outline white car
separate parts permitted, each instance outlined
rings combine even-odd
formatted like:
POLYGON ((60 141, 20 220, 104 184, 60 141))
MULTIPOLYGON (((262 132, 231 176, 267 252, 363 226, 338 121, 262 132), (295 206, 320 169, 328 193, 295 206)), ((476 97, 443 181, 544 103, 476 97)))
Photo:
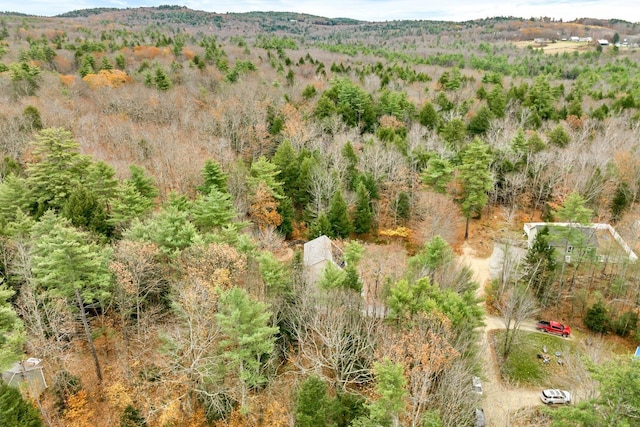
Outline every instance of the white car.
POLYGON ((570 392, 564 390, 554 389, 549 389, 541 391, 540 397, 543 403, 548 404, 569 404, 571 401, 571 396, 570 392))
POLYGON ((486 427, 486 420, 484 412, 482 408, 476 408, 475 413, 475 420, 474 427, 486 427))
POLYGON ((473 391, 478 394, 482 395, 483 393, 483 387, 480 378, 476 376, 473 376, 472 379, 473 391))

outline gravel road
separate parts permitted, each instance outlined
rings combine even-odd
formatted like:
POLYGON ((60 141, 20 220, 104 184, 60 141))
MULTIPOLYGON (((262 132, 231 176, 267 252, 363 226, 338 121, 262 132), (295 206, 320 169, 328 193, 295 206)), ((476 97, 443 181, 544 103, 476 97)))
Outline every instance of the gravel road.
MULTIPOLYGON (((502 383, 500 377, 493 346, 489 345, 490 330, 504 329, 504 324, 499 317, 485 315, 485 324, 481 335, 480 352, 485 358, 485 370, 482 377, 483 381, 483 405, 488 427, 506 427, 511 426, 511 419, 514 413, 520 409, 542 404, 539 398, 540 389, 516 388, 502 383)), ((485 287, 492 277, 496 277, 499 273, 503 255, 502 251, 496 245, 492 254, 489 258, 480 258, 476 257, 473 249, 465 243, 462 248, 463 252, 459 260, 472 269, 474 273, 474 278, 480 285, 478 292, 479 297, 484 296, 485 287)), ((524 323, 520 329, 535 331, 535 324, 532 320, 524 323)))

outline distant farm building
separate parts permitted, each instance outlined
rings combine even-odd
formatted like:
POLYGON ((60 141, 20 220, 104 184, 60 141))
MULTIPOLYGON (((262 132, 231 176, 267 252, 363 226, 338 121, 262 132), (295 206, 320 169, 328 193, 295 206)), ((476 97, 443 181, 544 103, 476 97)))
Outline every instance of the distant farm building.
POLYGON ((601 39, 597 40, 597 41, 600 46, 607 46, 609 45, 609 41, 605 39, 601 39))
POLYGON ((584 42, 589 43, 593 41, 593 38, 591 37, 583 37, 571 36, 569 39, 569 41, 574 42, 584 42))

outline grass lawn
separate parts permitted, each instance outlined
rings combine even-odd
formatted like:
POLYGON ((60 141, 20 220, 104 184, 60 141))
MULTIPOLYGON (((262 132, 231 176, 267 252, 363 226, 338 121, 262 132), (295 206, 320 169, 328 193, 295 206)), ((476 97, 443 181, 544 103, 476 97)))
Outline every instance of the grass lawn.
MULTIPOLYGON (((559 364, 555 354, 558 350, 563 354, 571 353, 574 345, 572 341, 563 339, 554 335, 542 333, 520 331, 518 336, 506 363, 500 362, 503 378, 514 385, 523 386, 547 386, 552 378, 566 375, 566 367, 559 364), (543 346, 546 346, 550 363, 546 364, 536 356, 543 353, 543 346)), ((498 331, 495 336, 498 347, 496 350, 500 349, 500 344, 504 337, 504 331, 498 331)), ((502 353, 500 351, 496 351, 496 355, 502 353)))

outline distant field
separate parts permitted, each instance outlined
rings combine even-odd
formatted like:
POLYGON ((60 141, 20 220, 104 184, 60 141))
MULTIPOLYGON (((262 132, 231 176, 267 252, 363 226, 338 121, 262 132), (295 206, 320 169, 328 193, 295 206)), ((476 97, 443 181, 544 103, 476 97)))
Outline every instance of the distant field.
POLYGON ((543 44, 536 43, 532 41, 521 41, 514 44, 523 49, 529 46, 536 48, 542 48, 545 53, 558 53, 578 51, 581 52, 587 51, 594 48, 592 44, 584 42, 558 41, 558 42, 543 44))

